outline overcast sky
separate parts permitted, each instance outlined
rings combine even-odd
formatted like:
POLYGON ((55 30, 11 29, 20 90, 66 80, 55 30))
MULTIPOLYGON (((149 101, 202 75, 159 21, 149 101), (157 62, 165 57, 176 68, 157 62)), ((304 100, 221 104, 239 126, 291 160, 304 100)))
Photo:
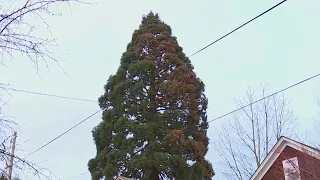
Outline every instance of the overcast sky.
MULTIPOLYGON (((187 55, 191 54, 280 1, 272 0, 265 1, 249 0, 245 1, 233 0, 208 0, 190 1, 180 0, 170 1, 140 0, 136 1, 120 0, 100 0, 99 4, 90 6, 76 4, 71 6, 71 11, 67 8, 60 8, 64 12, 63 16, 59 16, 47 18, 53 34, 59 46, 55 51, 56 55, 60 57, 60 63, 68 75, 67 77, 53 61, 49 63, 49 70, 42 64, 38 75, 32 63, 25 57, 19 55, 12 61, 6 61, 7 67, 0 66, 0 82, 5 83, 10 83, 13 88, 73 97, 96 100, 103 92, 103 88, 109 76, 115 73, 120 63, 120 58, 131 38, 133 32, 140 24, 142 15, 147 13, 151 10, 160 15, 161 19, 170 25, 175 36, 187 55)), ((191 59, 197 74, 206 84, 206 93, 209 99, 208 116, 210 120, 234 109, 233 97, 243 95, 248 86, 260 87, 260 83, 268 83, 270 92, 276 91, 315 74, 319 73, 320 37, 319 11, 320 1, 316 0, 289 0, 271 12, 197 55, 191 59)), ((12 92, 11 96, 4 94, 10 103, 2 112, 7 116, 12 116, 21 126, 18 130, 17 144, 25 143, 18 146, 17 155, 23 156, 31 152, 99 109, 97 103, 77 101, 12 92)), ((87 163, 89 159, 95 156, 95 147, 92 138, 91 131, 101 120, 101 112, 83 124, 28 158, 30 161, 41 162, 40 166, 48 168, 60 179, 64 180, 87 171, 87 163)), ((320 78, 305 83, 295 88, 288 90, 285 94, 291 102, 291 106, 300 124, 299 130, 308 136, 311 143, 314 132, 313 119, 317 117, 320 110, 315 103, 320 91, 320 78)), ((219 169, 219 157, 211 146, 206 157, 213 163, 215 170, 219 169)), ((218 128, 221 121, 228 121, 228 116, 210 124, 208 136, 213 138, 213 127, 218 128)), ((90 180, 90 175, 86 174, 74 179, 83 180, 90 180)), ((213 179, 224 179, 219 173, 213 179)), ((35 179, 30 174, 30 179, 35 179)))

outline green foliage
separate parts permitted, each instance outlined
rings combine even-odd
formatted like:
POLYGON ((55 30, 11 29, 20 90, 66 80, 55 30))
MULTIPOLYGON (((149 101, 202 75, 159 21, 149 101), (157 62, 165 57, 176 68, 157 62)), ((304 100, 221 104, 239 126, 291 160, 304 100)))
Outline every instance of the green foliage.
POLYGON ((201 80, 197 78, 190 61, 184 54, 175 37, 172 36, 171 29, 168 25, 161 21, 158 15, 151 12, 143 18, 140 28, 135 31, 125 53, 123 53, 120 66, 116 74, 110 77, 105 87, 105 92, 99 99, 99 104, 103 111, 103 120, 93 131, 93 137, 96 144, 97 153, 96 157, 90 160, 88 164, 93 180, 97 180, 103 177, 110 179, 119 175, 144 180, 154 180, 166 178, 180 180, 210 180, 214 174, 211 164, 204 157, 208 150, 209 139, 206 134, 208 127, 206 112, 207 106, 207 99, 204 93, 204 85, 201 80))

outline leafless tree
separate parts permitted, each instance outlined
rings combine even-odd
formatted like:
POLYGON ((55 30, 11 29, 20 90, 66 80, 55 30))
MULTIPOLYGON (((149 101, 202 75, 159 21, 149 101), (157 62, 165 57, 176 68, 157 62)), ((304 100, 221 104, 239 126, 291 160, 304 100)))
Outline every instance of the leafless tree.
POLYGON ((62 4, 70 5, 71 2, 75 2, 86 3, 79 0, 0 0, 0 53, 1 57, 0 62, 4 64, 4 59, 8 57, 14 58, 13 53, 20 53, 24 56, 28 57, 34 64, 36 68, 38 68, 39 60, 44 61, 47 66, 47 61, 49 60, 58 61, 51 50, 53 44, 55 45, 50 29, 45 17, 53 15, 59 15, 62 13, 52 9, 57 7, 58 5, 62 4), (40 27, 44 27, 48 30, 48 34, 52 37, 41 37, 36 30, 40 27))
POLYGON ((252 88, 248 88, 244 97, 234 99, 236 104, 239 108, 250 103, 251 105, 234 114, 234 118, 226 123, 223 124, 221 129, 217 131, 214 141, 215 146, 222 159, 222 161, 225 165, 225 169, 221 172, 230 179, 235 179, 242 180, 250 178, 277 141, 282 135, 291 136, 292 131, 295 121, 293 113, 289 107, 289 103, 283 95, 276 95, 253 104, 254 101, 267 96, 267 90, 265 86, 262 86, 258 91, 252 88))

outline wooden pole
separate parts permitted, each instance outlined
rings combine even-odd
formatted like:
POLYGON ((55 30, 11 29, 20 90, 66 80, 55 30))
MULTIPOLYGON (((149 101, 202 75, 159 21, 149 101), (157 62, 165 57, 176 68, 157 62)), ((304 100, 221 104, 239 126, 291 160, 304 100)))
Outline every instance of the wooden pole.
POLYGON ((8 180, 11 180, 12 178, 13 163, 14 157, 15 148, 17 135, 17 132, 14 132, 12 144, 12 151, 10 156, 9 165, 8 180))

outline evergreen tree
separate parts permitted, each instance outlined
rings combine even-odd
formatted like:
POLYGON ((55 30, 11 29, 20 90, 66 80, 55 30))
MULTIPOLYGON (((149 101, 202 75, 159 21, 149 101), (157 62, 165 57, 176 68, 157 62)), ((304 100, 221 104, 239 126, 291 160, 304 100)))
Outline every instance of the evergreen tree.
POLYGON ((108 180, 120 175, 137 179, 146 180, 172 179, 181 180, 210 180, 214 174, 211 164, 204 157, 208 150, 209 140, 206 133, 208 128, 206 111, 208 102, 204 92, 204 85, 194 72, 190 61, 183 52, 176 39, 172 34, 170 26, 161 21, 158 15, 151 12, 143 18, 140 28, 133 33, 132 40, 127 46, 126 52, 123 53, 120 66, 116 74, 110 77, 105 87, 105 93, 99 99, 99 104, 103 111, 103 121, 92 131, 97 151, 96 157, 90 160, 88 164, 93 180, 98 180, 103 177, 108 180))

